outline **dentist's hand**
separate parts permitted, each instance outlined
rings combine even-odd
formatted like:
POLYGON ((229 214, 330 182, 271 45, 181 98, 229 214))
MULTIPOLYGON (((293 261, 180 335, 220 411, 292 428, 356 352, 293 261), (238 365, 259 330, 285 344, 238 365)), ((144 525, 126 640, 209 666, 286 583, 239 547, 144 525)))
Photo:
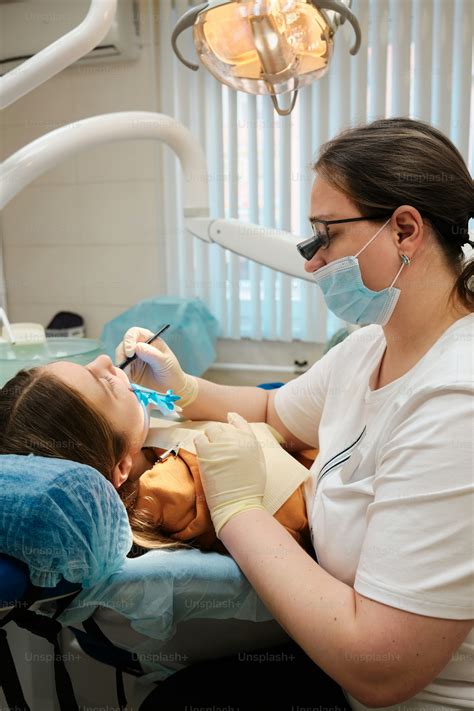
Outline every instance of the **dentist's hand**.
POLYGON ((196 399, 198 392, 198 382, 194 377, 185 373, 182 369, 174 353, 162 339, 158 338, 148 345, 144 342, 154 335, 149 329, 135 326, 127 330, 122 341, 116 349, 115 354, 115 361, 116 365, 136 353, 137 357, 125 370, 131 382, 162 392, 172 388, 174 394, 179 395, 181 399, 177 403, 178 407, 184 408, 196 399))
POLYGON ((197 436, 194 440, 204 492, 216 533, 219 539, 222 527, 235 515, 245 510, 256 508, 265 510, 263 499, 266 481, 266 471, 262 448, 248 424, 238 413, 228 413, 228 424, 213 423, 197 436))

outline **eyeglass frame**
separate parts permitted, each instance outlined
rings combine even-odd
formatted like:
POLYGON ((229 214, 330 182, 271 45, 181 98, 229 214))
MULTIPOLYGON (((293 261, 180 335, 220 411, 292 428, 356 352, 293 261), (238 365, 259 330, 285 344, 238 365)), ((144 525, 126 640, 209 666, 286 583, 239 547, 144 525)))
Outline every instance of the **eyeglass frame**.
MULTIPOLYGON (((383 220, 383 215, 366 216, 353 218, 348 218, 337 220, 325 220, 317 218, 309 218, 313 231, 313 236, 297 244, 296 247, 301 256, 307 261, 311 260, 319 249, 328 249, 331 238, 328 226, 332 224, 336 224, 353 222, 367 220, 383 220), (320 223, 324 225, 325 229, 325 235, 321 235, 315 231, 315 223, 320 223)), ((391 214, 391 211, 384 214, 391 214)))

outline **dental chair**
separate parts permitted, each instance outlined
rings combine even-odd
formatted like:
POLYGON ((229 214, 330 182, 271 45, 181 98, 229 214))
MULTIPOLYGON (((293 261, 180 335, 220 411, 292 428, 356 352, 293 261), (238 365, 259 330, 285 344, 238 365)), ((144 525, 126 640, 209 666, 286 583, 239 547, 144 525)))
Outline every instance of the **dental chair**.
POLYGON ((290 640, 288 636, 268 612, 232 558, 213 552, 205 553, 196 549, 149 551, 137 557, 126 557, 133 545, 125 508, 111 484, 93 468, 73 462, 30 455, 0 455, 0 650, 1 654, 0 677, 7 708, 44 711, 45 701, 34 689, 42 684, 45 670, 52 676, 51 665, 40 662, 48 652, 45 640, 53 645, 54 673, 59 707, 49 697, 46 708, 67 711, 89 706, 112 706, 137 711, 142 703, 168 676, 195 662, 268 647, 290 640), (43 656, 27 655, 24 637, 16 654, 12 652, 18 627, 42 638, 43 656), (33 690, 28 699, 21 688, 22 667, 29 656, 33 690))
POLYGON ((45 639, 54 646, 54 669, 56 689, 61 709, 68 709, 72 711, 77 708, 69 676, 61 656, 58 636, 62 627, 56 618, 43 618, 31 609, 35 604, 45 600, 56 601, 58 614, 82 588, 63 579, 55 588, 41 588, 32 584, 27 565, 21 561, 0 553, 0 660, 0 686, 3 690, 7 708, 27 710, 29 706, 25 697, 9 644, 6 627, 11 623, 45 639))
MULTIPOLYGON (((16 709, 28 709, 37 699, 25 699, 20 678, 9 644, 7 632, 14 625, 42 638, 53 645, 53 652, 44 650, 42 654, 53 660, 57 695, 61 711, 72 711, 78 708, 60 647, 61 624, 57 619, 70 602, 84 589, 88 589, 109 576, 123 564, 132 541, 126 511, 113 486, 92 467, 69 461, 29 455, 1 455, 0 460, 0 648, 2 658, 0 680, 7 706, 16 709), (43 603, 54 607, 50 615, 41 614, 39 609, 43 603)), ((23 667, 28 660, 24 652, 23 667)))

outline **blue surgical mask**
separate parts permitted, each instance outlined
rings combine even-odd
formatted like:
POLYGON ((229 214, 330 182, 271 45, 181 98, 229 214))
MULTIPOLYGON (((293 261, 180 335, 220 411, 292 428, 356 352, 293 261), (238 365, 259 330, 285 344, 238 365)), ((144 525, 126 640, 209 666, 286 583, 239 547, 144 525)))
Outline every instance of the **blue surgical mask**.
POLYGON ((376 238, 389 222, 391 217, 385 223, 356 255, 340 258, 322 267, 313 273, 313 278, 323 292, 328 309, 341 319, 349 323, 360 325, 376 324, 385 325, 389 320, 394 310, 401 292, 393 286, 403 268, 410 260, 403 254, 402 259, 403 263, 390 286, 380 291, 373 291, 364 285, 357 256, 376 238))
POLYGON ((164 417, 172 413, 180 412, 182 410, 174 404, 180 397, 173 394, 171 389, 164 394, 158 392, 144 387, 134 383, 130 383, 130 388, 135 394, 142 408, 144 415, 144 432, 147 433, 150 425, 150 409, 158 409, 164 417))

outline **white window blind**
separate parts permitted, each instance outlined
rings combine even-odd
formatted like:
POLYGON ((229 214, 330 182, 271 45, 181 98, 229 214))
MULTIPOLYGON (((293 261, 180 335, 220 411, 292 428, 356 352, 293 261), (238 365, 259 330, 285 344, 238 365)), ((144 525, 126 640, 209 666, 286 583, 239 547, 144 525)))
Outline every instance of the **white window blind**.
MULTIPOLYGON (((258 97, 235 92, 216 81, 202 66, 197 73, 182 66, 172 53, 170 39, 175 22, 194 3, 187 0, 159 0, 161 110, 187 125, 206 150, 208 162, 211 215, 233 217, 291 231, 298 236, 309 236, 309 197, 313 177, 311 166, 320 145, 346 127, 380 118, 403 115, 428 121, 450 136, 473 171, 473 140, 470 134, 472 103, 472 44, 474 3, 470 0, 354 0, 352 8, 362 27, 363 43, 355 58, 348 53, 354 36, 347 22, 337 31, 334 54, 327 75, 299 92, 295 108, 289 117, 279 117, 274 111, 269 97, 258 97)), ((220 337, 324 342, 344 323, 328 312, 318 286, 282 275, 229 252, 216 245, 208 245, 184 234, 179 186, 181 180, 174 157, 167 153, 163 160, 163 201, 168 280, 167 293, 189 297, 200 296, 220 321, 220 337)), ((190 30, 180 37, 180 46, 186 57, 197 62, 190 30)))

